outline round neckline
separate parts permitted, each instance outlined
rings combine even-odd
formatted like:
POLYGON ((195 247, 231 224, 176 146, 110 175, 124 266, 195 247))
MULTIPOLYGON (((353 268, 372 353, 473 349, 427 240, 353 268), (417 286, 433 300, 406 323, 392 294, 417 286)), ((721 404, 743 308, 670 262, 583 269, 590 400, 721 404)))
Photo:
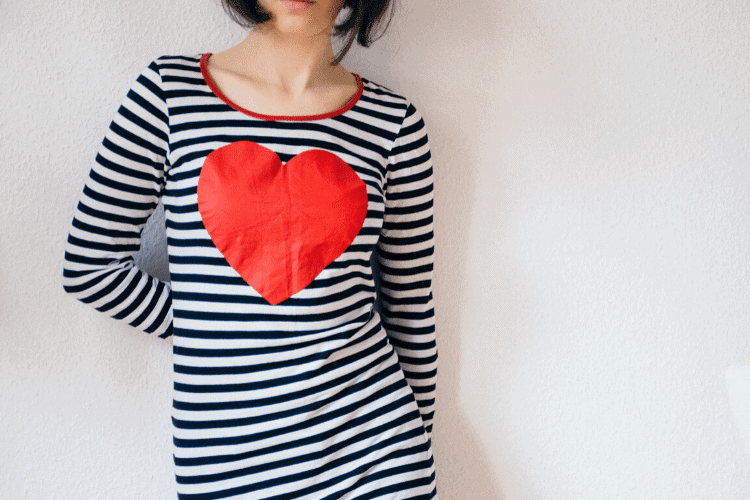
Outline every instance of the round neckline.
POLYGON ((205 82, 213 93, 221 100, 234 109, 250 116, 264 120, 275 121, 310 121, 330 118, 341 115, 350 109, 357 103, 363 92, 364 86, 362 79, 357 73, 351 73, 355 76, 357 83, 357 91, 345 105, 335 110, 326 113, 310 115, 268 115, 255 112, 242 107, 231 100, 222 92, 217 87, 208 73, 207 66, 207 60, 213 54, 209 52, 203 54, 200 60, 200 68, 201 74, 205 82))

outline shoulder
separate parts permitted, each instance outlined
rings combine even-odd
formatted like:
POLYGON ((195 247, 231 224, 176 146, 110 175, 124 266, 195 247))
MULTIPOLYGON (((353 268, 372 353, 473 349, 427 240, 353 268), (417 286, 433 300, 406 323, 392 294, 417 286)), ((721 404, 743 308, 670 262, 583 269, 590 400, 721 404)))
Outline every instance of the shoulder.
POLYGON ((201 54, 188 54, 186 55, 162 55, 149 59, 143 59, 140 68, 139 78, 144 76, 151 80, 160 80, 164 74, 173 74, 181 72, 184 74, 192 72, 200 74, 200 64, 201 54))
POLYGON ((424 124, 422 116, 412 100, 403 94, 392 89, 382 84, 361 76, 364 85, 363 98, 373 105, 382 107, 389 114, 397 118, 401 129, 419 123, 423 128, 424 124))
POLYGON ((167 92, 185 84, 197 83, 201 77, 200 61, 202 54, 164 54, 150 59, 145 58, 141 64, 141 69, 136 79, 136 90, 142 86, 148 88, 153 93, 164 99, 167 92))
POLYGON ((170 54, 160 55, 151 59, 144 59, 141 67, 142 69, 141 74, 154 75, 161 77, 165 75, 179 75, 190 76, 191 73, 200 75, 200 63, 202 54, 198 53, 196 54, 170 54))
POLYGON ((161 75, 163 74, 190 73, 200 73, 200 63, 203 53, 197 53, 193 54, 167 54, 158 56, 145 63, 146 68, 155 72, 161 75))
POLYGON ((161 55, 153 59, 152 62, 159 65, 181 64, 187 66, 192 66, 199 65, 203 53, 193 53, 191 54, 167 54, 161 55))

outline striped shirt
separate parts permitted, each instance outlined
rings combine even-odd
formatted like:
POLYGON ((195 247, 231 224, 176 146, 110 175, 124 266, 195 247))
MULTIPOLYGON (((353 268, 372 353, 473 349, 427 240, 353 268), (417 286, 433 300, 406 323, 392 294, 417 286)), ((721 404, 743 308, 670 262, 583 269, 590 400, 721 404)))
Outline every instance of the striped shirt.
POLYGON ((178 497, 182 500, 237 499, 437 499, 431 437, 435 400, 437 357, 432 293, 433 255, 433 172, 426 128, 420 113, 406 98, 357 74, 358 91, 344 107, 324 115, 266 116, 243 109, 221 93, 206 71, 207 54, 162 56, 150 62, 133 83, 106 132, 75 211, 66 246, 63 282, 65 291, 107 315, 173 342, 173 447, 178 497), (245 140, 273 151, 284 164, 305 151, 322 150, 344 161, 362 182, 364 221, 348 247, 320 271, 308 285, 274 306, 253 288, 213 240, 199 206, 198 185, 206 179, 209 153, 245 140), (171 283, 160 281, 134 266, 142 229, 160 200, 164 203, 171 283), (373 268, 371 257, 376 256, 380 274, 379 301, 373 268))

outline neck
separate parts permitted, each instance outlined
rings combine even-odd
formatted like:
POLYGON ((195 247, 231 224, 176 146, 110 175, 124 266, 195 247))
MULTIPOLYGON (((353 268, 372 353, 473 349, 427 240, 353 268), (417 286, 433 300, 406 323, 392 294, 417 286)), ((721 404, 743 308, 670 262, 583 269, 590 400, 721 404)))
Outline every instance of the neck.
POLYGON ((332 47, 330 35, 324 32, 313 36, 302 36, 291 33, 283 33, 273 29, 256 25, 243 42, 237 46, 238 56, 244 61, 252 61, 253 72, 262 84, 292 98, 316 87, 327 84, 344 70, 340 65, 333 66, 329 65, 335 57, 332 47))

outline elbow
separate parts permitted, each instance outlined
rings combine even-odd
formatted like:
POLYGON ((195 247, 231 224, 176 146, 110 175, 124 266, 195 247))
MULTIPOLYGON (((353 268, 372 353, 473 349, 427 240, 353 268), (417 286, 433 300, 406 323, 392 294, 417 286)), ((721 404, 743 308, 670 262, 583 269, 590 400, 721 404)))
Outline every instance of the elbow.
POLYGON ((96 271, 95 269, 87 268, 83 265, 76 256, 66 251, 64 260, 61 278, 61 284, 65 292, 79 298, 85 291, 91 287, 91 277, 96 271))
POLYGON ((66 252, 61 275, 60 276, 60 283, 63 289, 67 293, 72 293, 72 288, 74 285, 73 274, 73 270, 71 269, 69 257, 68 253, 66 252))
POLYGON ((60 282, 65 293, 72 295, 76 295, 76 293, 80 291, 80 280, 76 280, 75 277, 76 273, 72 270, 66 265, 63 268, 60 282))

